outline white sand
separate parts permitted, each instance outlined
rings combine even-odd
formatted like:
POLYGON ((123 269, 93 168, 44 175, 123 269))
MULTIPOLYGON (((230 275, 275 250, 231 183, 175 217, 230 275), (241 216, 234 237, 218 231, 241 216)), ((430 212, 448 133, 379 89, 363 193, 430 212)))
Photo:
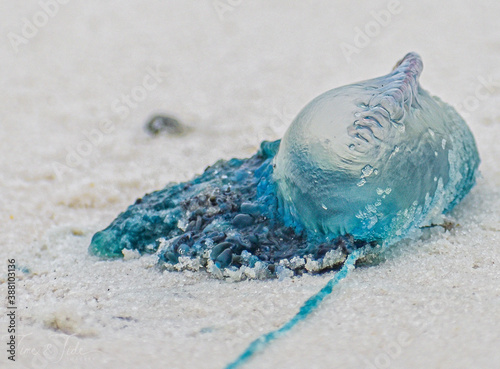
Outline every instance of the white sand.
POLYGON ((101 261, 86 252, 91 237, 138 197, 171 181, 187 180, 219 158, 242 157, 252 154, 261 140, 280 138, 292 117, 312 98, 331 88, 384 74, 408 51, 420 52, 425 66, 421 82, 423 87, 460 108, 475 135, 482 160, 482 179, 451 216, 460 225, 450 232, 434 229, 422 240, 402 244, 381 264, 356 269, 310 318, 249 363, 250 368, 499 368, 500 364, 500 254, 499 244, 500 158, 500 3, 495 1, 432 1, 404 2, 400 11, 348 63, 339 45, 343 42, 353 44, 354 27, 365 28, 373 18, 369 11, 386 9, 387 1, 351 2, 243 1, 219 18, 211 1, 79 1, 69 1, 15 53, 8 36, 9 32, 20 34, 24 17, 31 20, 41 9, 37 1, 1 1, 0 6, 0 73, 1 205, 0 296, 6 296, 7 258, 13 258, 30 272, 18 272, 18 341, 16 366, 7 361, 5 303, 1 308, 1 368, 222 368, 259 335, 277 327, 294 315, 301 303, 325 284, 332 274, 291 279, 229 283, 211 278, 204 273, 161 273, 152 267, 155 261, 148 257, 124 261, 101 261), (194 128, 186 137, 149 139, 141 128, 152 112, 169 112, 194 128), (82 164, 57 176, 53 163, 65 163, 66 153, 82 144, 86 134, 108 118, 116 129, 92 148, 82 164), (122 117, 111 109, 113 101, 142 83, 150 66, 169 73, 136 107, 122 117), (487 89, 477 79, 497 81, 487 89))

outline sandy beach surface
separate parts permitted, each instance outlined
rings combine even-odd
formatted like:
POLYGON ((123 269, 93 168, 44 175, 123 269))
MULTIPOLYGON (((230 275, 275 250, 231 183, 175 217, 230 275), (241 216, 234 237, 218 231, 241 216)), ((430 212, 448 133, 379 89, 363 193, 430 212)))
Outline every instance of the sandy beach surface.
POLYGON ((448 232, 438 227, 426 232, 421 239, 399 243, 380 263, 357 268, 309 318, 248 363, 244 368, 406 368, 500 368, 500 162, 500 3, 495 1, 235 1, 112 1, 0 1, 0 295, 3 302, 0 307, 0 368, 222 368, 260 335, 278 327, 294 315, 303 302, 329 280, 334 272, 279 280, 231 282, 215 279, 204 272, 159 272, 152 256, 104 262, 86 252, 93 233, 103 228, 137 198, 172 181, 187 180, 220 158, 246 157, 254 153, 261 141, 280 138, 295 115, 313 98, 330 88, 386 74, 409 51, 419 52, 424 62, 421 86, 457 108, 475 135, 482 161, 479 183, 449 217, 457 225, 448 232), (8 259, 16 260, 16 362, 9 361, 7 302, 8 259), (158 113, 173 115, 192 129, 186 135, 149 137, 143 128, 149 116, 158 113))

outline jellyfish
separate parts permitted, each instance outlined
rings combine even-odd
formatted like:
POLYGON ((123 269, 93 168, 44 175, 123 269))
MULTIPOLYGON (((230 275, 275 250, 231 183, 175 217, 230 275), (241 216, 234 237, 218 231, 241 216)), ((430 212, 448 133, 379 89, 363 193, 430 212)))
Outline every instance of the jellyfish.
POLYGON ((340 265, 353 250, 365 246, 391 245, 421 227, 442 223, 443 218, 469 191, 475 182, 479 159, 474 139, 466 124, 454 109, 421 88, 418 81, 422 68, 422 61, 416 53, 409 53, 385 76, 337 88, 324 93, 310 102, 292 122, 282 140, 262 143, 259 151, 252 157, 245 159, 220 160, 189 182, 168 185, 163 189, 143 196, 115 219, 106 229, 95 234, 90 245, 90 252, 101 257, 121 257, 125 249, 157 254, 167 269, 193 267, 186 259, 196 259, 196 265, 222 277, 225 270, 234 271, 242 267, 260 270, 259 277, 271 277, 284 270, 298 274, 303 272, 327 270, 340 265))
POLYGON ((418 54, 411 52, 399 61, 390 73, 384 76, 333 89, 320 95, 307 104, 292 122, 281 140, 261 143, 259 151, 250 158, 219 161, 188 182, 167 185, 164 189, 141 197, 107 227, 93 236, 89 249, 92 254, 102 257, 121 257, 126 249, 157 255, 161 267, 168 270, 203 269, 218 277, 235 279, 283 277, 338 269, 335 275, 322 290, 308 300, 296 316, 282 327, 259 338, 228 368, 236 368, 274 339, 283 334, 308 315, 354 267, 357 260, 379 253, 403 239, 417 234, 422 227, 443 224, 444 217, 475 185, 480 160, 473 136, 465 122, 453 108, 420 87, 419 78, 424 65, 418 54))

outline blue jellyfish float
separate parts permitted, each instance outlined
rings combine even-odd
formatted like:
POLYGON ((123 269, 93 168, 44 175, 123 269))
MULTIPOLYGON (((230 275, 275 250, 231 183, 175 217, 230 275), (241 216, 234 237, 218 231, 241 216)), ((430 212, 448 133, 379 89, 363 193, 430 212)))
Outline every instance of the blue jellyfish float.
POLYGON ((121 257, 124 249, 137 250, 142 253, 156 253, 162 266, 167 269, 175 270, 203 268, 217 276, 238 279, 283 276, 341 268, 324 288, 306 302, 297 315, 281 328, 258 338, 229 368, 237 367, 272 340, 285 332, 307 316, 348 272, 359 258, 377 253, 426 226, 442 224, 443 218, 474 186, 480 160, 474 139, 465 122, 453 108, 421 88, 418 81, 424 65, 417 53, 408 53, 388 75, 327 91, 308 103, 290 125, 282 140, 262 143, 259 152, 247 159, 221 160, 206 169, 204 173, 185 183, 167 185, 165 189, 143 196, 115 219, 110 226, 94 235, 89 249, 91 253, 103 257, 121 257))

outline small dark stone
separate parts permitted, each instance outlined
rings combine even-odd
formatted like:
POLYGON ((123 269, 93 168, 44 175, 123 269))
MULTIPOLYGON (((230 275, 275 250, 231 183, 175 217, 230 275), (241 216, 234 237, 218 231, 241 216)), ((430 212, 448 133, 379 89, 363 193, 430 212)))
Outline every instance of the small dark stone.
POLYGON ((232 223, 235 227, 239 228, 243 228, 252 225, 254 222, 254 218, 251 216, 247 214, 238 214, 233 218, 232 223))
POLYGON ((145 130, 150 134, 154 136, 165 133, 171 135, 180 135, 186 132, 186 128, 176 119, 172 117, 166 116, 158 115, 152 117, 145 126, 145 130))
POLYGON ((225 250, 233 246, 233 244, 229 242, 223 242, 213 247, 212 251, 210 256, 212 260, 216 260, 221 253, 225 250))
POLYGON ((233 253, 231 249, 229 248, 225 250, 217 257, 216 261, 216 265, 220 268, 224 268, 230 265, 232 261, 232 257, 233 253))

